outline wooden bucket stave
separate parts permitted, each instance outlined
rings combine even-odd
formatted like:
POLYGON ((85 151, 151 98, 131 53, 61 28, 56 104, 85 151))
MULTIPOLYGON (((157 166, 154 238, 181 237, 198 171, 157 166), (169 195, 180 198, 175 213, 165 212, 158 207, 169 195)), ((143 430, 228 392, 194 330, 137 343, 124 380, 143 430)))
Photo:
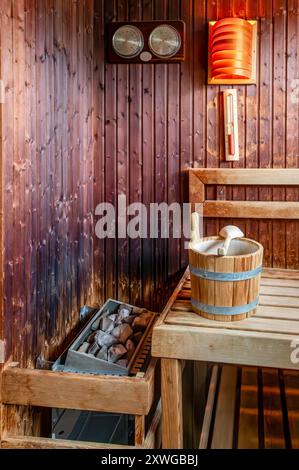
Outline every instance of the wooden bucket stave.
POLYGON ((226 322, 242 320, 255 314, 257 306, 259 293, 262 261, 263 257, 263 247, 257 242, 244 238, 240 241, 248 244, 249 250, 254 250, 252 253, 221 257, 216 254, 202 253, 192 248, 206 241, 217 242, 223 241, 220 237, 210 237, 202 239, 202 242, 190 244, 189 255, 191 281, 192 301, 192 307, 194 311, 205 318, 226 322), (239 280, 226 280, 227 277, 234 277, 239 280), (223 314, 229 308, 232 314, 223 314), (218 279, 210 279, 218 276, 218 279))

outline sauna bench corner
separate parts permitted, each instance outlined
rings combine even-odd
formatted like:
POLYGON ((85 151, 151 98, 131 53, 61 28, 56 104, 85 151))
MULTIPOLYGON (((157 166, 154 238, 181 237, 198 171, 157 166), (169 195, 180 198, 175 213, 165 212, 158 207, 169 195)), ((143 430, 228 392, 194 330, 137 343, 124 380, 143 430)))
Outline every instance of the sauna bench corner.
POLYGON ((256 315, 241 321, 231 322, 221 322, 203 318, 192 311, 190 298, 191 290, 189 269, 188 268, 164 310, 153 331, 152 350, 153 356, 168 359, 177 359, 232 364, 289 369, 299 369, 299 364, 292 360, 296 346, 299 347, 299 270, 280 270, 268 268, 263 270, 260 294, 260 302, 256 315))

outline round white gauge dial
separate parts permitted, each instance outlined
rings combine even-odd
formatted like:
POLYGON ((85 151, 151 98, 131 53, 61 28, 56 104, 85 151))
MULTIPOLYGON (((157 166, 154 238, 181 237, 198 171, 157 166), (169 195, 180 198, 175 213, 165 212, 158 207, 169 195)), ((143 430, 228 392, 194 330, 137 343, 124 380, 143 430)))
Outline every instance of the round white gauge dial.
POLYGON ((151 50, 154 54, 160 58, 169 58, 175 55, 180 50, 181 44, 181 37, 179 32, 173 27, 169 25, 160 25, 153 30, 150 36, 149 41, 149 46, 151 50))
POLYGON ((139 55, 143 49, 144 45, 144 40, 142 32, 136 27, 131 25, 126 25, 120 27, 114 34, 112 41, 113 49, 120 57, 128 59, 133 58, 139 55))

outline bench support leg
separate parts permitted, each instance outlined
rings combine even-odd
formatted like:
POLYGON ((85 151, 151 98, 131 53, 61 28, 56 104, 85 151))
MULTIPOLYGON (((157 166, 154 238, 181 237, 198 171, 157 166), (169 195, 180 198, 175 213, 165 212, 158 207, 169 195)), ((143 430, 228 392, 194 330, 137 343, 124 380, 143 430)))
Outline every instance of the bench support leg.
POLYGON ((183 448, 183 424, 182 401, 182 361, 175 359, 161 359, 161 376, 162 398, 162 444, 164 449, 179 449, 183 448))

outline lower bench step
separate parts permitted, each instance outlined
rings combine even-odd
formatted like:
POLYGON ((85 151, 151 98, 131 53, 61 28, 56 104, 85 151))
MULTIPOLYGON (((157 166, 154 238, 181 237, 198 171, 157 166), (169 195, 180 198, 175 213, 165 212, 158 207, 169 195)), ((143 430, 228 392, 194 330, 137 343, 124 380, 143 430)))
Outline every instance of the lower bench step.
POLYGON ((261 369, 249 367, 221 366, 215 365, 212 369, 211 378, 199 448, 219 449, 236 448, 244 449, 265 448, 299 448, 299 372, 273 369, 261 369))

